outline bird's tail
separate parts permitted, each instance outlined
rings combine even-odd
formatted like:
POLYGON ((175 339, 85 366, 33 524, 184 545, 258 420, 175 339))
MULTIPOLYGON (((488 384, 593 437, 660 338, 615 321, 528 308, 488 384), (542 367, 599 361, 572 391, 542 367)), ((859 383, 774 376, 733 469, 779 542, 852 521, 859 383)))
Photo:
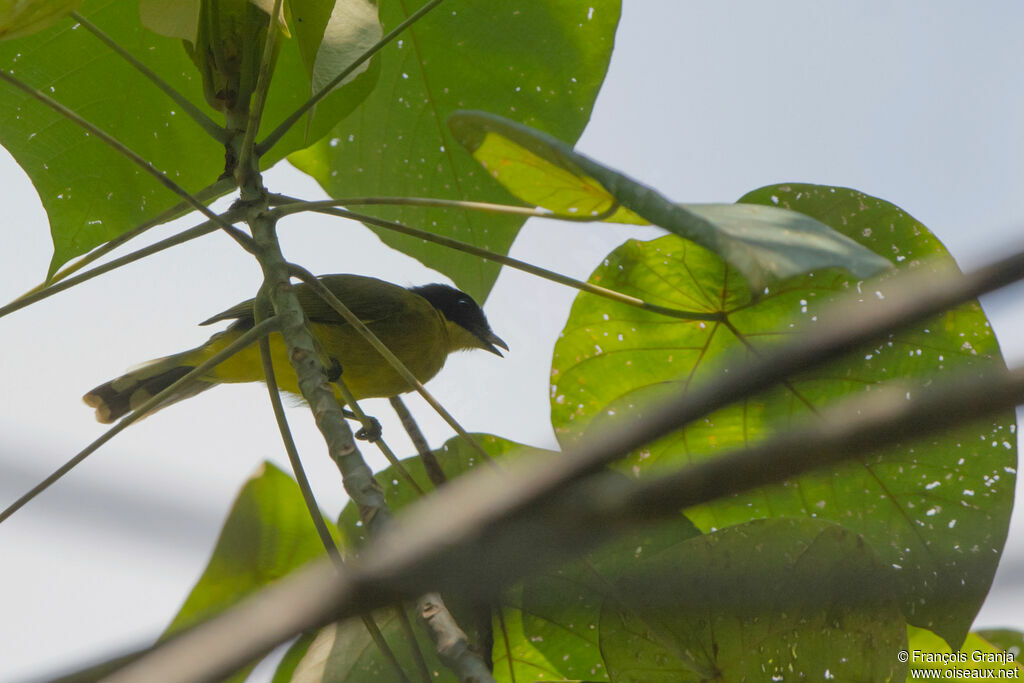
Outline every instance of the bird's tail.
MULTIPOLYGON (((192 351, 152 361, 115 379, 98 386, 83 396, 83 402, 96 409, 96 419, 101 423, 107 424, 116 421, 180 379, 193 369, 195 362, 191 357, 192 351)), ((196 379, 182 385, 150 412, 154 412, 173 403, 193 396, 215 385, 210 379, 196 379)))

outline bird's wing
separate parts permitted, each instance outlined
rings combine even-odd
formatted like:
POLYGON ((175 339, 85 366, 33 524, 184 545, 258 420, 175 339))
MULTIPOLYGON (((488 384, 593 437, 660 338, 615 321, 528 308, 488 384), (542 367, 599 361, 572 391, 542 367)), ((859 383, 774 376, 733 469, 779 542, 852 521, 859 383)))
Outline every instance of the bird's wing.
MULTIPOLYGON (((408 290, 396 285, 374 278, 345 274, 320 276, 319 280, 361 320, 368 324, 400 313, 407 304, 408 290)), ((346 324, 339 314, 306 284, 299 284, 294 288, 300 304, 311 322, 346 324)), ((252 324, 254 298, 240 303, 200 323, 206 325, 225 320, 238 320, 244 324, 252 324)))

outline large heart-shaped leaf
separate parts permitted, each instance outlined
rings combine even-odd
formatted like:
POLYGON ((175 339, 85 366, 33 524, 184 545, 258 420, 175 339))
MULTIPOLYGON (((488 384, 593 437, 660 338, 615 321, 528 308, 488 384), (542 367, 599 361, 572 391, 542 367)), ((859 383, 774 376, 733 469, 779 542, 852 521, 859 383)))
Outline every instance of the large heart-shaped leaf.
POLYGON ((748 523, 682 542, 654 555, 638 558, 632 571, 616 583, 616 598, 604 602, 600 623, 600 644, 612 683, 648 683, 696 681, 810 680, 883 681, 901 678, 907 668, 895 654, 906 647, 905 623, 887 595, 890 570, 856 535, 838 526, 809 519, 781 519, 748 523))
MULTIPOLYGON (((671 235, 648 243, 629 241, 614 251, 592 275, 590 281, 664 306, 723 315, 719 322, 678 320, 581 293, 555 349, 552 372, 552 420, 561 441, 567 444, 596 422, 629 421, 660 396, 688 391, 691 386, 713 382, 739 362, 785 342, 805 325, 814 325, 819 312, 838 296, 856 289, 866 298, 885 297, 888 282, 855 283, 837 271, 814 272, 755 302, 733 270, 710 252, 671 235)), ((1013 496, 1016 461, 1015 415, 1010 410, 919 443, 893 444, 892 448, 831 472, 805 475, 790 482, 686 511, 703 531, 762 517, 809 516, 833 520, 862 535, 887 562, 895 566, 908 621, 935 631, 958 647, 987 591, 1005 540, 1013 496)), ((978 304, 963 306, 812 372, 790 378, 784 385, 721 410, 629 457, 622 466, 628 472, 700 462, 728 448, 740 448, 810 419, 824 406, 869 390, 883 381, 906 380, 911 398, 917 385, 948 373, 1001 367, 998 345, 978 304)), ((904 267, 929 268, 950 264, 942 245, 916 220, 887 202, 848 189, 789 184, 760 189, 742 200, 794 209, 823 221, 904 267)))
MULTIPOLYGON (((83 28, 65 20, 44 31, 0 44, 0 68, 11 70, 16 77, 61 102, 141 155, 185 189, 193 192, 214 182, 224 169, 224 149, 145 78, 83 28)), ((49 218, 54 247, 50 275, 64 262, 124 233, 181 201, 146 173, 71 122, 19 92, 4 86, 0 102, 0 141, 32 180, 49 218)), ((85 3, 81 13, 210 116, 217 117, 205 104, 200 80, 180 40, 160 36, 142 27, 137 4, 110 0, 95 0, 85 3)), ((313 141, 360 102, 373 86, 378 70, 373 68, 320 103, 311 127, 296 126, 261 160, 265 167, 313 141)), ((265 112, 263 130, 270 130, 309 97, 310 77, 301 57, 297 38, 283 42, 265 112)), ((314 40, 315 31, 302 34, 305 40, 314 40)))
POLYGON ((675 205, 653 189, 574 151, 571 146, 549 135, 495 115, 472 111, 453 113, 448 122, 455 136, 501 184, 522 200, 566 217, 588 217, 634 224, 653 223, 713 251, 741 273, 758 294, 774 282, 822 268, 841 267, 860 277, 867 277, 889 268, 887 261, 821 222, 802 214, 771 206, 716 204, 675 205))
MULTIPOLYGON (((316 179, 330 195, 336 198, 370 196, 417 196, 510 203, 513 198, 457 148, 443 123, 454 110, 471 106, 500 111, 566 140, 576 140, 582 131, 607 68, 620 11, 619 0, 603 0, 583 4, 558 0, 517 0, 498 3, 449 0, 404 34, 395 47, 381 52, 381 84, 358 111, 336 127, 329 138, 289 159, 316 179)), ((408 207, 351 207, 381 218, 399 221, 505 254, 524 220, 520 217, 469 212, 461 210, 408 207)), ((451 277, 458 286, 482 302, 498 274, 499 265, 371 226, 385 242, 451 277)), ((381 3, 381 20, 387 32, 416 10, 417 6, 392 0, 381 3)))

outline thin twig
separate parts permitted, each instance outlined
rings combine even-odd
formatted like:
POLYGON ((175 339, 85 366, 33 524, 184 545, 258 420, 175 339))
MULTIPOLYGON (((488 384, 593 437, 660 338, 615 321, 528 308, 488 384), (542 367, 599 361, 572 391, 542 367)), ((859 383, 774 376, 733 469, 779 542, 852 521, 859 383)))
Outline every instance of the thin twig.
POLYGON ((415 206, 459 209, 526 217, 531 217, 583 223, 601 222, 612 216, 619 208, 618 204, 614 203, 604 211, 590 215, 574 215, 560 214, 540 208, 472 201, 419 197, 358 197, 311 201, 306 201, 279 194, 270 194, 271 205, 279 206, 274 210, 280 216, 306 211, 319 211, 326 208, 362 205, 415 206))
POLYGON ((289 264, 289 272, 309 286, 316 293, 347 322, 353 326, 386 360, 411 387, 420 394, 445 421, 482 456, 485 462, 493 462, 491 456, 477 443, 433 396, 395 354, 349 309, 317 278, 307 270, 294 264, 289 264))
POLYGON ((410 26, 418 21, 444 0, 431 0, 377 42, 339 73, 335 77, 280 124, 261 142, 256 147, 257 155, 262 156, 287 133, 290 128, 301 119, 303 115, 322 100, 339 84, 360 66, 410 26))
POLYGON ((572 278, 483 248, 402 224, 339 208, 321 208, 315 212, 348 218, 428 241, 526 272, 539 277, 624 304, 663 315, 684 320, 701 321, 719 321, 725 315, 721 312, 711 312, 689 311, 659 306, 631 296, 572 278))
POLYGON ((432 679, 407 613, 405 609, 401 604, 395 607, 401 631, 411 650, 416 667, 422 683, 431 683, 432 679))
POLYGON ((434 452, 430 448, 426 439, 411 413, 400 396, 393 396, 389 400, 423 463, 425 471, 435 487, 439 487, 447 482, 447 478, 434 452))
POLYGON ((0 513, 0 523, 48 488, 100 447, 130 425, 144 416, 180 387, 190 381, 200 377, 225 360, 246 347, 261 336, 277 328, 280 324, 276 318, 272 318, 250 329, 228 345, 169 386, 155 395, 125 417, 41 482, 0 513))
MULTIPOLYGON (((63 291, 101 275, 171 247, 219 230, 219 226, 212 221, 208 221, 141 249, 113 260, 81 274, 32 291, 5 305, 0 308, 0 318, 63 291)), ((226 220, 235 221, 243 213, 238 209, 230 209, 221 216, 226 220)))
POLYGON ((227 141, 227 134, 226 130, 203 112, 162 78, 146 66, 99 28, 77 12, 71 12, 70 16, 120 56, 167 95, 172 100, 207 133, 215 140, 223 144, 227 141))
POLYGON ((128 147, 95 125, 84 119, 75 112, 39 91, 24 83, 6 71, 0 69, 0 79, 6 82, 74 123, 103 142, 156 179, 166 188, 183 199, 191 206, 214 222, 248 251, 253 251, 252 238, 223 220, 202 202, 128 147))
MULTIPOLYGON (((344 402, 361 425, 363 430, 368 434, 378 431, 380 425, 366 415, 345 383, 342 375, 333 380, 344 402)), ((417 495, 424 495, 423 490, 379 434, 370 441, 378 448, 399 475, 416 491, 417 495)))
MULTIPOLYGON (((296 447, 284 410, 279 391, 268 337, 261 337, 258 343, 264 377, 274 415, 285 450, 310 517, 327 553, 339 566, 342 560, 339 550, 327 527, 314 496, 296 447)), ((261 301, 259 297, 254 307, 255 319, 259 323, 265 316, 261 310, 261 301)))

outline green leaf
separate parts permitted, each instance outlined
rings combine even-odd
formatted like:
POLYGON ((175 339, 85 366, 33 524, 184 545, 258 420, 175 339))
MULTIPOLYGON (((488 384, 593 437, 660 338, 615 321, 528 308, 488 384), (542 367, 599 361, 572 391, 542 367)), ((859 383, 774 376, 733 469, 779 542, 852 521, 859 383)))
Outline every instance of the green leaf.
POLYGON ((0 40, 11 39, 31 34, 49 27, 77 8, 81 4, 81 0, 0 0, 0 40))
POLYGON ((144 27, 163 36, 180 39, 195 43, 197 38, 201 8, 201 0, 180 0, 168 3, 164 0, 140 0, 140 20, 144 27))
MULTIPOLYGON (((377 3, 370 0, 291 0, 290 4, 295 23, 295 30, 304 64, 310 76, 311 95, 317 93, 382 37, 382 29, 379 21, 377 3)), ((369 63, 364 63, 344 80, 336 89, 351 81, 369 68, 369 63)))
MULTIPOLYGON (((302 683, 342 681, 346 683, 375 683, 397 679, 394 670, 383 657, 361 619, 351 619, 320 630, 295 668, 289 680, 302 683)), ((419 680, 414 660, 394 609, 376 611, 373 616, 381 632, 409 680, 419 680)), ((437 658, 435 649, 422 629, 414 628, 420 651, 424 657, 432 680, 441 683, 454 683, 457 679, 437 658)), ((415 620, 415 615, 410 611, 410 619, 415 620)))
POLYGON ((991 678, 1020 678, 1023 668, 1020 663, 1022 636, 1020 632, 1005 630, 972 632, 968 634, 961 648, 954 652, 944 640, 928 630, 909 627, 907 649, 911 673, 906 681, 922 679, 921 672, 929 671, 950 672, 947 678, 981 678, 981 672, 993 672, 991 678), (1007 675, 995 672, 1009 672, 1007 675))
MULTIPOLYGON (((296 483, 291 477, 269 463, 264 463, 244 486, 233 504, 206 569, 162 637, 162 639, 222 611, 250 594, 282 577, 311 560, 324 557, 325 552, 296 483)), ((337 542, 337 528, 327 520, 328 527, 337 542)))
POLYGON ((692 681, 814 680, 881 681, 903 676, 907 665, 897 662, 896 652, 906 647, 905 623, 886 595, 890 571, 855 534, 836 525, 808 519, 780 519, 747 523, 679 543, 655 555, 638 558, 631 573, 617 583, 618 600, 607 600, 601 613, 600 642, 612 683, 648 683, 692 681))
MULTIPOLYGON (((10 70, 20 79, 64 104, 128 146, 192 193, 214 182, 224 169, 224 149, 146 79, 83 28, 65 22, 23 39, 0 43, 0 68, 10 70)), ((0 101, 0 141, 32 180, 49 218, 54 251, 49 274, 70 259, 124 233, 181 201, 141 169, 72 123, 21 93, 4 86, 0 101)), ((93 0, 85 3, 81 13, 216 120, 217 114, 206 106, 199 76, 179 40, 159 36, 143 27, 136 7, 114 0, 93 0)), ((308 134, 302 125, 294 128, 261 161, 264 168, 312 142, 357 105, 372 89, 379 70, 375 67, 320 103, 308 134)), ((263 130, 269 130, 308 98, 310 83, 296 40, 283 40, 265 112, 263 130)))
MULTIPOLYGON (((724 314, 724 322, 686 321, 668 318, 583 293, 578 297, 554 353, 552 372, 552 421, 561 442, 567 444, 598 422, 631 421, 653 400, 713 382, 740 362, 786 342, 839 296, 860 288, 865 299, 886 296, 887 281, 857 284, 836 271, 813 273, 754 303, 736 273, 713 254, 673 235, 646 243, 630 241, 615 250, 593 274, 590 281, 664 306, 724 314)), ((907 619, 959 645, 987 592, 1005 541, 1013 497, 1016 461, 1015 414, 1009 410, 918 443, 895 444, 884 452, 828 472, 805 475, 786 483, 686 511, 702 531, 760 518, 807 516, 833 520, 862 535, 886 562, 900 567, 896 575, 907 619)), ((850 355, 814 372, 793 377, 779 387, 719 411, 627 458, 621 465, 629 473, 704 461, 727 449, 740 448, 813 419, 822 407, 870 390, 879 382, 903 380, 911 397, 919 385, 946 374, 1003 367, 998 346, 981 308, 973 302, 850 355)), ((816 217, 904 267, 931 268, 951 263, 942 245, 917 221, 893 205, 849 189, 786 184, 757 190, 742 201, 776 204, 816 217)))
POLYGON ((523 613, 520 607, 522 588, 518 586, 507 590, 501 602, 494 610, 492 630, 494 637, 494 644, 492 656, 494 678, 500 683, 518 683, 524 681, 558 681, 563 678, 562 673, 565 662, 553 662, 538 649, 539 643, 530 639, 524 628, 523 613))
POLYGON ((608 221, 641 224, 653 223, 713 251, 743 275, 756 293, 778 281, 823 268, 840 267, 863 279, 889 268, 889 262, 819 221, 802 214, 770 206, 741 206, 729 204, 673 204, 659 193, 574 151, 571 146, 549 135, 493 114, 462 110, 449 117, 449 124, 457 140, 505 187, 522 200, 566 217, 601 217, 608 221))
MULTIPOLYGON (((339 198, 362 196, 419 196, 504 203, 513 201, 506 191, 480 171, 473 160, 456 149, 444 123, 451 112, 469 105, 500 111, 566 140, 576 140, 582 131, 607 68, 620 10, 619 0, 604 0, 584 4, 554 0, 519 0, 497 4, 467 0, 449 0, 401 36, 396 45, 381 51, 381 84, 356 115, 349 116, 332 131, 329 139, 290 157, 292 163, 315 178, 331 196, 339 198)), ((417 207, 352 207, 380 218, 399 221, 505 254, 524 220, 520 217, 417 207)), ((385 242, 452 278, 456 285, 482 302, 498 274, 499 265, 371 226, 385 242)), ((389 32, 422 4, 385 0, 380 7, 384 30, 389 32)))
POLYGON ((510 592, 505 612, 519 617, 525 639, 562 677, 592 681, 608 680, 600 647, 598 625, 605 600, 616 600, 615 582, 633 570, 636 563, 701 534, 687 518, 681 518, 652 528, 632 532, 574 562, 525 580, 517 602, 514 598, 517 592, 510 592))

